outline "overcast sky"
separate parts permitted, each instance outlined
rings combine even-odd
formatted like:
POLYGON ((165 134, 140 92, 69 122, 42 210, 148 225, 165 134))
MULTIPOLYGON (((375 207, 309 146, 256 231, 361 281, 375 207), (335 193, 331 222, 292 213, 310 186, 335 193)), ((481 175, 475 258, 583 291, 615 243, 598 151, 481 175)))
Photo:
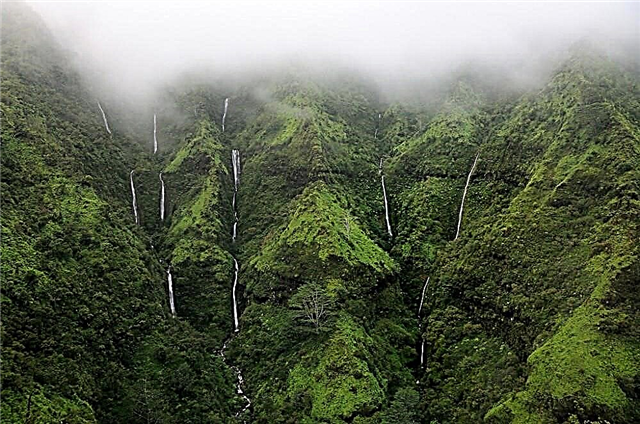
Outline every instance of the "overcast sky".
POLYGON ((490 63, 516 63, 526 59, 544 57, 586 36, 598 39, 605 47, 613 49, 621 41, 637 45, 640 38, 640 3, 559 3, 411 2, 341 1, 305 2, 301 1, 151 2, 29 2, 65 46, 76 53, 80 64, 100 70, 100 79, 125 87, 151 87, 185 70, 206 66, 221 74, 235 72, 239 69, 252 69, 290 59, 333 60, 355 66, 382 78, 409 79, 413 76, 441 72, 469 59, 478 59, 490 63))

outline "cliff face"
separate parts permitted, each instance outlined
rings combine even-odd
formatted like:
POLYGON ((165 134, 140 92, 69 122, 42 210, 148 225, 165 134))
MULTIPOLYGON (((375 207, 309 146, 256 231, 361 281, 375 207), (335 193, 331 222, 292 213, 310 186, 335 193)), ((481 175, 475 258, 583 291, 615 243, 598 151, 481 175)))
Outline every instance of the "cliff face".
POLYGON ((514 99, 493 95, 466 77, 442 90, 447 95, 427 109, 407 104, 382 104, 375 89, 362 78, 340 75, 330 81, 297 71, 232 87, 182 84, 165 97, 166 105, 136 118, 88 89, 38 19, 20 5, 2 10, 2 416, 9 422, 262 422, 416 423, 421 422, 634 422, 638 420, 639 318, 637 311, 640 139, 637 76, 595 53, 575 51, 542 89, 514 99), (151 148, 153 113, 158 114, 158 154, 151 148), (149 130, 147 143, 130 130, 131 122, 149 130), (171 274, 176 317, 170 313, 168 270, 171 274), (232 149, 238 150, 237 187, 232 166, 232 149), (133 185, 139 224, 134 222, 133 185), (163 191, 165 216, 161 220, 160 205, 163 191))

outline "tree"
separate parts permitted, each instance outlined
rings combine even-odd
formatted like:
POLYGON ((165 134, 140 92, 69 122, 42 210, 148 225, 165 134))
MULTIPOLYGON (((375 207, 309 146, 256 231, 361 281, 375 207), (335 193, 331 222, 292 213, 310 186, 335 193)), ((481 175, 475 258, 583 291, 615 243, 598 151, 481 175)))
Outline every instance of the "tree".
POLYGON ((317 334, 319 332, 323 324, 332 312, 333 304, 333 300, 329 295, 324 287, 317 283, 310 283, 301 287, 292 297, 289 302, 289 305, 296 310, 298 318, 313 325, 317 334))
POLYGON ((419 394, 414 388, 403 388, 398 390, 394 397, 394 399, 388 409, 384 412, 382 420, 383 424, 417 424, 421 421, 419 411, 419 394))

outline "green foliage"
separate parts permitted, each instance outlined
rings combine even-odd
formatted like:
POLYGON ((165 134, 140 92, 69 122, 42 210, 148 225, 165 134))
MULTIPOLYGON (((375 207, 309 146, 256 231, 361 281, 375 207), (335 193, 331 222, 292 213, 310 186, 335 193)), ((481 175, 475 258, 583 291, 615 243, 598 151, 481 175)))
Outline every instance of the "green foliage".
POLYGON ((637 306, 640 127, 637 76, 594 54, 577 53, 556 72, 544 88, 509 101, 468 77, 454 81, 427 107, 402 102, 385 108, 365 80, 343 75, 333 80, 299 70, 224 88, 195 80, 175 85, 163 98, 185 118, 165 125, 163 151, 153 156, 134 141, 139 135, 127 127, 148 125, 103 101, 114 134, 106 135, 93 93, 87 92, 63 52, 23 4, 3 13, 2 44, 2 315, 2 416, 6 422, 233 422, 245 403, 234 388, 238 366, 252 407, 237 419, 260 423, 360 423, 477 422, 516 423, 639 422, 640 317, 637 306), (231 148, 241 151, 242 169, 237 204, 240 234, 231 243, 233 182, 229 170, 231 148), (233 333, 231 292, 235 257, 241 266, 236 294, 241 315, 240 333, 233 333), (460 237, 454 241, 462 191, 475 154, 480 157, 467 194, 460 237), (379 171, 380 157, 389 199, 394 237, 387 237, 379 171), (132 223, 129 171, 134 170, 141 225, 132 223), (169 316, 166 281, 168 265, 172 271, 178 317, 169 316), (166 219, 160 222, 158 212, 159 172, 163 172, 167 198, 166 219), (229 126, 223 134, 217 127, 224 98, 232 98, 229 126), (423 286, 431 278, 418 316, 423 286))
POLYGON ((336 422, 347 420, 355 414, 369 415, 383 402, 385 381, 379 378, 369 365, 371 359, 368 353, 373 347, 373 340, 351 319, 342 316, 336 324, 336 331, 324 347, 308 357, 303 358, 301 363, 292 370, 288 380, 289 387, 287 392, 289 396, 309 396, 311 405, 310 415, 314 420, 336 422))
POLYGON ((337 197, 322 182, 308 187, 294 205, 292 216, 286 227, 269 236, 260 256, 252 261, 259 272, 276 272, 289 276, 297 275, 304 272, 309 278, 326 278, 336 272, 345 272, 347 268, 363 268, 359 273, 373 272, 382 274, 392 272, 395 266, 386 253, 371 241, 357 223, 340 204, 337 197), (291 261, 287 264, 277 261, 276 257, 290 257, 298 263, 291 261), (308 265, 314 266, 309 270, 308 265), (314 274, 313 269, 318 270, 314 274))

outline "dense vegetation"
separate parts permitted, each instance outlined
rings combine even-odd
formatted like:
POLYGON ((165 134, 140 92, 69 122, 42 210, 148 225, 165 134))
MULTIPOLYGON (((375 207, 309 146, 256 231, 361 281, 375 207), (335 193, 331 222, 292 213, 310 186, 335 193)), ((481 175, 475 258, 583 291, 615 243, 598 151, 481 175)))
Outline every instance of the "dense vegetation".
POLYGON ((464 74, 428 103, 385 104, 372 83, 350 74, 321 78, 311 72, 295 71, 225 87, 217 83, 175 82, 158 107, 160 150, 157 155, 130 125, 149 128, 149 112, 118 110, 108 99, 102 102, 112 131, 106 131, 94 91, 80 78, 41 22, 22 4, 2 9, 2 422, 137 423, 229 422, 288 423, 517 423, 640 422, 640 315, 639 311, 640 107, 637 72, 583 47, 573 51, 544 87, 521 94, 492 92, 464 74), (242 162, 237 203, 239 237, 233 242, 231 149, 240 149, 242 162), (233 258, 240 263, 238 297, 240 332, 234 332, 232 309, 233 258), (467 193, 460 235, 456 238, 460 201, 476 154, 478 159, 467 193), (380 176, 385 175, 393 237, 387 234, 380 176), (170 314, 166 271, 171 266, 177 317, 170 314), (133 169, 140 226, 133 219, 129 177, 133 169), (159 219, 160 171, 166 188, 166 218, 159 219), (224 132, 220 121, 226 97, 231 100, 224 132), (236 389, 239 369, 250 407, 236 389))

